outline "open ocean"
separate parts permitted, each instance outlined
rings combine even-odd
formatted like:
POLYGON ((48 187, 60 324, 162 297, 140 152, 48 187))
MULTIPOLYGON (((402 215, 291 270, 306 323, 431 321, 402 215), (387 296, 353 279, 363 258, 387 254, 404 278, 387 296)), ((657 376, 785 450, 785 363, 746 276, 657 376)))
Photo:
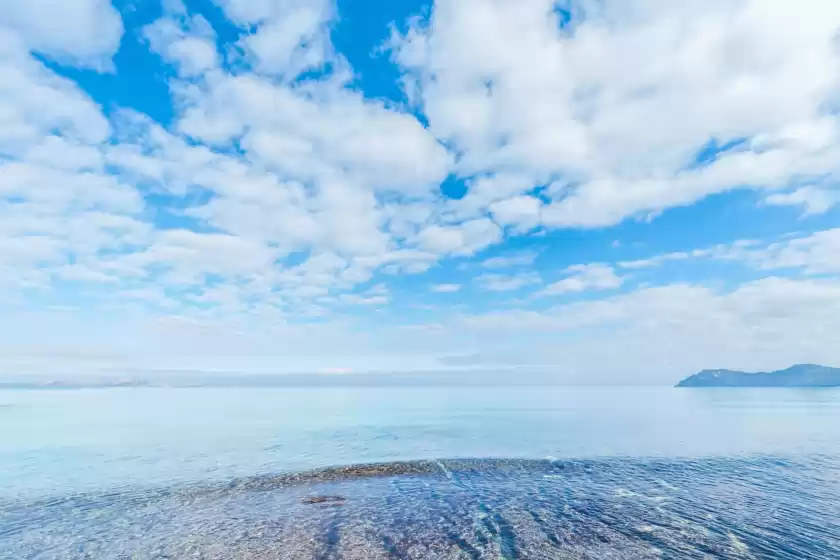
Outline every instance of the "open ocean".
POLYGON ((568 559, 681 558, 840 558, 840 390, 615 388, 597 387, 390 386, 386 387, 325 387, 57 390, 0 391, 0 559, 150 558, 265 559, 279 558, 402 559, 564 558, 568 559))

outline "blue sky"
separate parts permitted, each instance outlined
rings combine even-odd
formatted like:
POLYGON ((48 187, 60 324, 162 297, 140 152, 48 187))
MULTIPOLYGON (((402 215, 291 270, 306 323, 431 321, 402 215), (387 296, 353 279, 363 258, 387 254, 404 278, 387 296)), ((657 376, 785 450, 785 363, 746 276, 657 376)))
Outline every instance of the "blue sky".
POLYGON ((840 7, 828 0, 811 0, 795 14, 777 0, 695 1, 436 0, 432 2, 332 0, 68 0, 60 4, 39 0, 0 6, 0 313, 1 374, 172 370, 341 372, 455 368, 549 368, 573 382, 666 382, 704 367, 777 368, 796 362, 840 363, 835 334, 840 328, 840 124, 836 110, 840 101, 840 7))

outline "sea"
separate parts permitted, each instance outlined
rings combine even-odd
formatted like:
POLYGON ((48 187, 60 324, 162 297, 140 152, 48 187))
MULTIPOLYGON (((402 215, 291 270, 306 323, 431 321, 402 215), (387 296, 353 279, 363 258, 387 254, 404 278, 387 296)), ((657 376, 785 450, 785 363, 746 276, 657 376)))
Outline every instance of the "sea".
POLYGON ((681 389, 661 387, 417 386, 138 388, 0 391, 0 558, 5 559, 597 559, 700 558, 773 559, 840 559, 840 389, 681 389))

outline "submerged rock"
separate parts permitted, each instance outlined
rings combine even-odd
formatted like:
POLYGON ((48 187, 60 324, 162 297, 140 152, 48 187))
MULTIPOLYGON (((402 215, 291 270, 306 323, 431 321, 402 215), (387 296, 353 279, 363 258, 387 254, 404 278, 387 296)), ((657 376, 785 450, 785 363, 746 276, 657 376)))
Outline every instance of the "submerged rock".
POLYGON ((301 503, 306 504, 321 504, 330 503, 334 504, 338 503, 342 503, 346 501, 346 498, 339 496, 309 496, 301 499, 301 503))

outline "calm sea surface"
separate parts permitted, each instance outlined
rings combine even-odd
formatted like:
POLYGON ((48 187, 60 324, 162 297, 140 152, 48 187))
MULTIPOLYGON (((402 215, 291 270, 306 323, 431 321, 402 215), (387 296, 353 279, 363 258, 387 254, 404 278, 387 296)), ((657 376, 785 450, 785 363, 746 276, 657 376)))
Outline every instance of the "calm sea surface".
POLYGON ((512 387, 279 388, 129 389, 65 391, 0 391, 0 558, 776 558, 840 558, 840 390, 512 387))

